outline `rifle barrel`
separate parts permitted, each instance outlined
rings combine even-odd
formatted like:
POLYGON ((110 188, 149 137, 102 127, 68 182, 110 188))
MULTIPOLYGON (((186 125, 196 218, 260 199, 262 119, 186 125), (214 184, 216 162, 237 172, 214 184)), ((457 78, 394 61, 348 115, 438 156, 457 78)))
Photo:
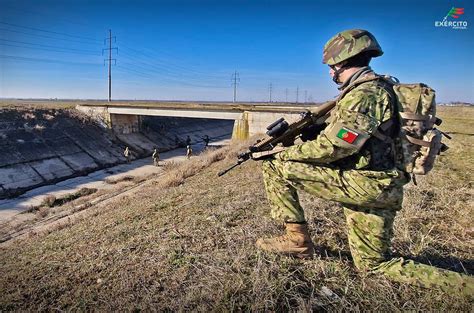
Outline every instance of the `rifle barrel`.
POLYGON ((218 173, 218 177, 222 176, 234 168, 240 165, 242 163, 240 162, 237 163, 225 170, 221 171, 218 173))

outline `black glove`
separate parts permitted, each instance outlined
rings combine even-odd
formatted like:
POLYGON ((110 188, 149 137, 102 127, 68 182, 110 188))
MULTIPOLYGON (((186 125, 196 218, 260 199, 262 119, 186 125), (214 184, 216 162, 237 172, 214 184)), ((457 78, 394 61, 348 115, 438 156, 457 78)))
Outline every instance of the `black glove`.
POLYGON ((308 126, 303 129, 302 129, 300 137, 303 142, 304 140, 304 142, 316 139, 316 138, 321 132, 321 131, 325 129, 327 125, 323 123, 323 124, 318 125, 314 124, 308 126))

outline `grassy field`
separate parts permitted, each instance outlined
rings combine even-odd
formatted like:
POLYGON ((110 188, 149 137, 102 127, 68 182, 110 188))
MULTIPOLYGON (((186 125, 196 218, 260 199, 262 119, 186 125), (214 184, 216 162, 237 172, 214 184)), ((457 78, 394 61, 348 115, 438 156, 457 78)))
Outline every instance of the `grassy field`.
POLYGON ((66 109, 73 108, 77 105, 75 101, 66 101, 56 100, 58 101, 50 100, 24 100, 4 99, 0 99, 0 109, 5 108, 10 109, 17 108, 26 109, 24 108, 33 109, 66 109))
MULTIPOLYGON (((219 179, 216 172, 234 163, 237 149, 225 149, 212 151, 179 166, 168 166, 165 176, 149 181, 138 189, 115 200, 89 207, 80 219, 71 217, 66 224, 51 228, 47 234, 35 234, 0 248, 0 310, 191 310, 204 311, 265 310, 274 311, 349 310, 392 311, 405 310, 428 311, 473 311, 472 299, 392 282, 381 276, 359 273, 353 266, 345 233, 345 223, 341 209, 337 204, 323 201, 301 192, 302 203, 306 211, 313 239, 318 248, 318 255, 312 260, 303 261, 259 252, 254 245, 257 238, 279 233, 282 229, 269 218, 269 208, 263 188, 259 162, 250 161, 219 179)), ((403 209, 396 218, 393 246, 395 253, 456 271, 474 274, 473 182, 474 158, 474 109, 465 107, 440 108, 440 115, 444 120, 443 129, 455 138, 447 143, 451 147, 440 159, 434 171, 427 176, 418 178, 418 186, 408 185, 403 209)))

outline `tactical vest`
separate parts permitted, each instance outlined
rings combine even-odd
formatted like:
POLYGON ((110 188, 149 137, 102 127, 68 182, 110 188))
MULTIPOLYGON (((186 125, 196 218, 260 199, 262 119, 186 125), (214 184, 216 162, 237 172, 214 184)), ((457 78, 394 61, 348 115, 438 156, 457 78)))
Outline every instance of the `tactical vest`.
POLYGON ((375 132, 372 137, 368 139, 366 143, 362 149, 366 149, 370 154, 370 160, 369 169, 374 170, 388 170, 396 167, 398 156, 400 152, 394 139, 398 137, 400 130, 400 124, 398 120, 398 112, 396 102, 397 101, 396 96, 393 90, 393 85, 383 78, 381 79, 376 79, 377 85, 389 93, 390 103, 391 119, 382 123, 375 132))
POLYGON ((388 92, 390 100, 390 109, 392 118, 388 121, 381 124, 382 131, 378 131, 372 136, 367 141, 362 147, 358 153, 337 161, 333 163, 340 168, 345 169, 355 169, 374 170, 379 171, 392 169, 396 166, 397 150, 393 140, 387 140, 387 138, 396 138, 399 132, 399 123, 397 122, 396 97, 393 91, 393 86, 379 75, 374 74, 367 75, 357 79, 344 89, 342 93, 338 97, 337 101, 341 100, 345 95, 360 85, 369 82, 374 82, 380 87, 388 92), (360 159, 368 160, 368 164, 363 164, 360 159))

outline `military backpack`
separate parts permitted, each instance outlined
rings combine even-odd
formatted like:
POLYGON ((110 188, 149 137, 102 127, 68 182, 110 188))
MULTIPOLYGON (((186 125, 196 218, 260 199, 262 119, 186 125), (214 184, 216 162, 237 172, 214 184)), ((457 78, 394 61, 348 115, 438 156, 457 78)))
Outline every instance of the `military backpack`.
MULTIPOLYGON (((383 80, 393 87, 393 92, 395 103, 395 108, 398 112, 398 118, 399 128, 398 135, 393 139, 397 153, 396 162, 398 168, 408 173, 419 175, 425 175, 433 168, 436 157, 442 152, 446 151, 448 148, 442 141, 442 137, 445 136, 450 139, 450 137, 435 127, 441 124, 442 120, 436 117, 436 112, 435 91, 431 88, 423 83, 411 84, 402 84, 397 80, 388 76, 382 76, 383 80)), ((383 134, 384 124, 379 127, 383 134)))
POLYGON ((441 124, 442 120, 436 117, 436 112, 435 91, 431 88, 423 83, 411 84, 402 84, 395 78, 390 76, 372 75, 355 81, 338 97, 341 98, 352 89, 365 82, 377 80, 381 85, 390 95, 393 101, 394 106, 393 110, 397 112, 397 121, 391 120, 385 122, 380 125, 373 135, 379 139, 394 145, 396 167, 408 173, 413 174, 414 181, 416 183, 414 175, 426 175, 433 168, 436 157, 442 152, 446 151, 448 148, 442 141, 443 135, 449 139, 452 138, 435 127, 441 124), (395 136, 387 135, 387 132, 394 127, 395 122, 398 129, 395 136))

